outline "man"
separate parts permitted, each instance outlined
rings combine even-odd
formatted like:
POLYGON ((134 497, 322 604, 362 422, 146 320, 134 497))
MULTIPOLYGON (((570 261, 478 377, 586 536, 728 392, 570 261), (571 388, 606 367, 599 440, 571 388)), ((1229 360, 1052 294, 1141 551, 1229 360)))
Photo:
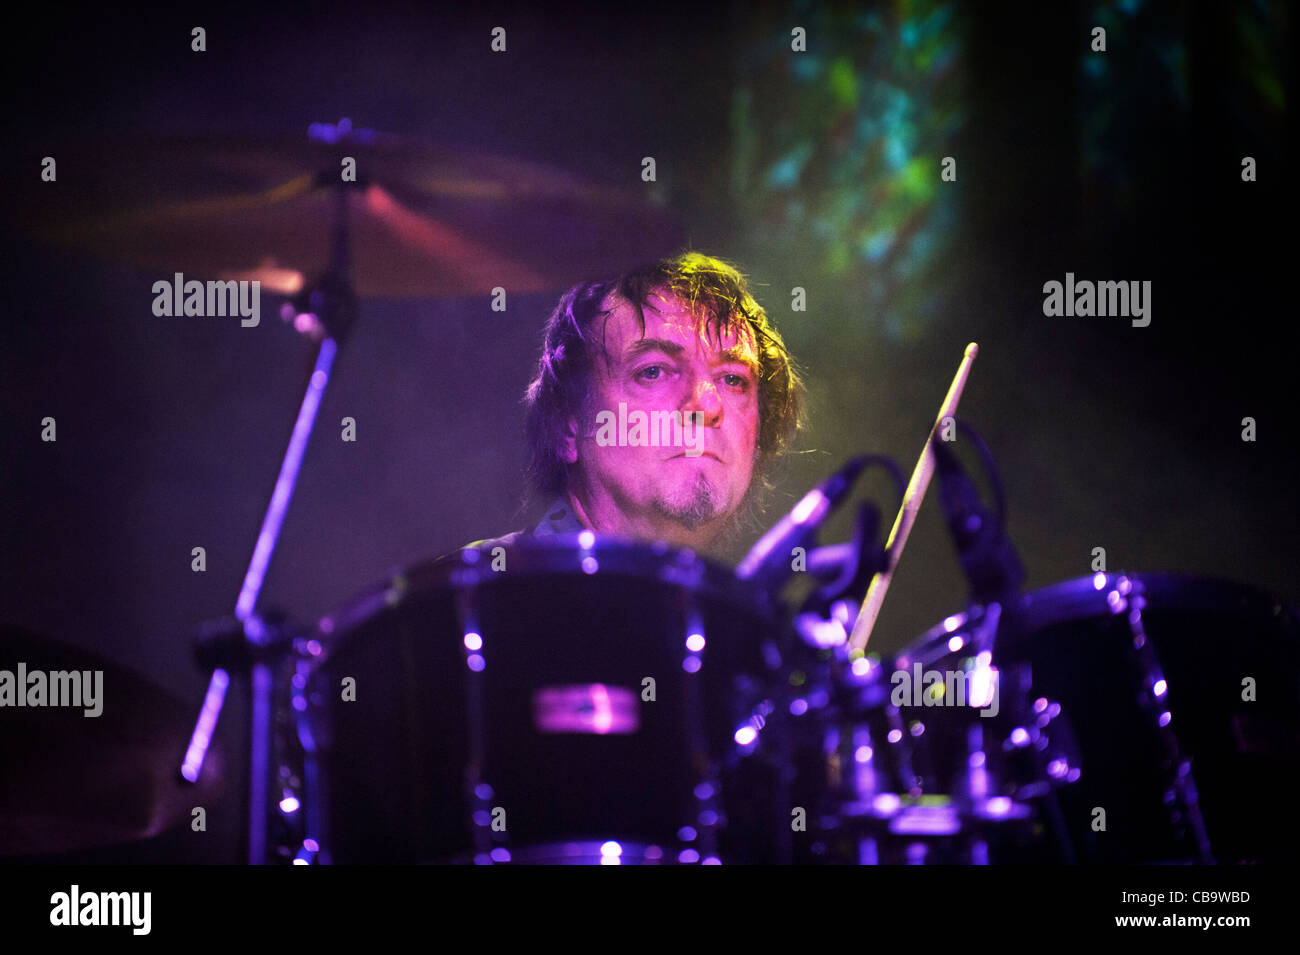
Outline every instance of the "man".
POLYGON ((758 517, 773 466, 786 451, 802 424, 804 386, 785 344, 737 270, 720 260, 692 251, 630 272, 613 281, 581 283, 564 294, 547 322, 537 375, 525 395, 530 501, 551 501, 541 522, 528 531, 469 545, 477 548, 511 544, 523 535, 542 536, 590 529, 598 533, 660 541, 709 553, 734 545, 748 517, 758 517))

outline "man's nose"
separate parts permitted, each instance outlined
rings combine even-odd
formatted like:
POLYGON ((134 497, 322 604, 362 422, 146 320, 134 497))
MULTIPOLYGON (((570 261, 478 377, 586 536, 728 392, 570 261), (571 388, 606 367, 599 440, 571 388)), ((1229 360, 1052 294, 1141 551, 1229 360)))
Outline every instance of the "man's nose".
POLYGON ((714 382, 707 379, 700 379, 694 383, 683 406, 683 415, 692 414, 698 415, 698 421, 701 426, 712 427, 720 426, 723 414, 723 405, 714 382))

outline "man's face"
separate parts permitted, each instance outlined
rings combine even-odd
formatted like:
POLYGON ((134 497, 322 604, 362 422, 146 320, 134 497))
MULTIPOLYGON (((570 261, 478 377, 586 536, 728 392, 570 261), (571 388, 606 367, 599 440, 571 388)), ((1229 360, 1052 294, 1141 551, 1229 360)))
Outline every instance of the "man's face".
POLYGON ((644 337, 631 304, 611 296, 603 307, 614 306, 604 330, 608 362, 595 361, 593 371, 593 420, 570 422, 576 436, 564 450, 574 468, 571 492, 586 523, 598 531, 656 539, 682 546, 703 547, 728 528, 749 487, 755 460, 759 425, 757 352, 750 329, 743 325, 741 337, 731 333, 720 342, 710 340, 683 303, 668 294, 653 293, 646 304, 644 337), (617 423, 622 403, 630 420, 640 410, 651 422, 675 411, 696 426, 685 428, 680 445, 668 444, 662 431, 660 445, 621 446, 608 440, 613 428, 599 433, 596 418, 617 423))

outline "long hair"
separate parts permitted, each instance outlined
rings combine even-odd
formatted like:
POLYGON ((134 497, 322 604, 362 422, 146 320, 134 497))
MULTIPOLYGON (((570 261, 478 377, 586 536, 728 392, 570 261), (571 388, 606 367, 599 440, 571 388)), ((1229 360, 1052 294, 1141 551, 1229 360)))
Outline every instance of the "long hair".
POLYGON ((730 333, 740 334, 746 325, 754 337, 759 358, 759 428, 754 469, 746 504, 751 516, 761 514, 774 467, 804 425, 805 388, 795 362, 777 329, 751 294, 744 276, 728 262, 696 252, 687 252, 632 271, 612 280, 580 283, 564 293, 546 322, 536 376, 525 393, 528 456, 526 508, 546 503, 569 487, 569 466, 562 454, 569 418, 585 421, 591 416, 594 362, 607 359, 603 330, 611 310, 601 308, 611 293, 634 307, 641 331, 645 335, 644 305, 655 291, 668 291, 686 305, 715 342, 730 333))

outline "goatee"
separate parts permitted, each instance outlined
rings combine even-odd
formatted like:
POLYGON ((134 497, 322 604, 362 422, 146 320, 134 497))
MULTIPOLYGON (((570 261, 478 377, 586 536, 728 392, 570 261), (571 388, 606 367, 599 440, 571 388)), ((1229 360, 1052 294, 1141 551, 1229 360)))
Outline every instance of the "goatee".
POLYGON ((671 502, 661 497, 653 500, 653 508, 662 516, 674 520, 688 530, 693 531, 714 520, 719 516, 720 504, 712 484, 703 474, 699 474, 684 499, 671 502))

